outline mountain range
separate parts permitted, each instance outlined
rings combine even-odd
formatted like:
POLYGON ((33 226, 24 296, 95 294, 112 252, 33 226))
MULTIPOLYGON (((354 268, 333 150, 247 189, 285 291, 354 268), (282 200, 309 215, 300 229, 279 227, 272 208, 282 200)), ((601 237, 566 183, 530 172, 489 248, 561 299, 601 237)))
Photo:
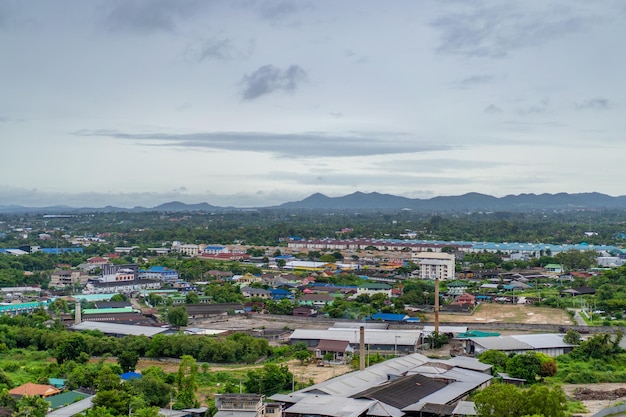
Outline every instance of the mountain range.
POLYGON ((387 194, 357 192, 340 197, 329 197, 323 194, 317 193, 299 201, 289 202, 277 206, 253 208, 219 207, 207 203, 189 204, 178 202, 169 202, 150 208, 143 207, 123 208, 108 206, 99 208, 87 207, 52 206, 48 207, 27 207, 15 205, 0 205, 0 213, 45 213, 49 214, 62 213, 99 212, 146 212, 150 211, 167 212, 207 212, 245 210, 277 210, 358 211, 398 211, 403 210, 419 212, 465 212, 488 211, 525 211, 548 210, 593 210, 626 209, 626 196, 614 196, 593 192, 589 193, 523 194, 498 197, 477 193, 469 193, 457 196, 441 196, 428 199, 414 199, 387 194))

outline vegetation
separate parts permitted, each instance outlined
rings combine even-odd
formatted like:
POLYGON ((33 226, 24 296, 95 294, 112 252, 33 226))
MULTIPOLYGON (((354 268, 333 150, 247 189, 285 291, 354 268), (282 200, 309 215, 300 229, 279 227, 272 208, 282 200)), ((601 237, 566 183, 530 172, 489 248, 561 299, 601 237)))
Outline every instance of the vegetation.
POLYGON ((534 385, 529 388, 519 388, 515 385, 502 383, 495 383, 478 392, 474 397, 477 410, 480 416, 487 417, 515 417, 530 416, 534 415, 548 417, 565 417, 565 412, 567 408, 567 402, 566 397, 562 389, 558 387, 549 388, 545 386, 538 385, 534 385))

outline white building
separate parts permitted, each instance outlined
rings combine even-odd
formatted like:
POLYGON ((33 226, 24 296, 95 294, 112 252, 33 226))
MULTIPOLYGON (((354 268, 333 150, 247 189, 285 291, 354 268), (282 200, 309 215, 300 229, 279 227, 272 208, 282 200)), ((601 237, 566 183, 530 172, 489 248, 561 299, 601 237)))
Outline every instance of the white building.
POLYGON ((454 254, 442 252, 421 252, 412 254, 412 260, 420 266, 419 273, 419 277, 422 279, 431 279, 438 278, 441 280, 452 280, 455 276, 455 258, 454 254))

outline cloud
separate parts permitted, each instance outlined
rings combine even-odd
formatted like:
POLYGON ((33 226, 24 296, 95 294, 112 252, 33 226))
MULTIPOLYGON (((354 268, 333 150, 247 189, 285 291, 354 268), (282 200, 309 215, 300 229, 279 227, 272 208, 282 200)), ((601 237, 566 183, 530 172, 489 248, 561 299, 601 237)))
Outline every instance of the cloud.
MULTIPOLYGON (((496 58, 503 57, 515 50, 543 44, 558 38, 586 31, 589 24, 594 18, 588 13, 578 15, 567 7, 553 6, 549 9, 537 10, 523 10, 518 6, 525 3, 508 3, 491 7, 473 8, 464 11, 448 13, 432 21, 431 26, 440 31, 440 44, 437 49, 441 53, 467 56, 472 57, 485 57, 496 58)), ((467 3, 471 5, 476 3, 467 3)))
POLYGON ((613 107, 613 103, 611 103, 608 99, 604 98, 592 98, 580 103, 576 103, 575 107, 578 110, 594 110, 599 111, 608 110, 613 107))
POLYGON ((452 84, 457 88, 462 88, 460 89, 468 88, 491 83, 496 80, 496 76, 489 74, 483 74, 479 75, 476 75, 456 81, 452 84))
POLYGON ((484 113, 491 114, 495 114, 502 113, 502 108, 494 104, 490 104, 490 105, 486 107, 483 111, 484 113))
POLYGON ((114 32, 123 32, 145 34, 156 32, 171 32, 177 28, 177 20, 181 18, 188 18, 194 16, 204 5, 204 1, 194 0, 110 0, 103 6, 101 24, 108 30, 114 32))
POLYGON ((255 43, 252 39, 245 45, 240 45, 229 38, 210 38, 188 46, 186 54, 194 60, 200 61, 209 60, 243 60, 248 59, 254 53, 255 47, 255 43))
POLYGON ((539 114, 543 114, 549 112, 550 108, 550 98, 545 97, 537 103, 524 108, 519 108, 518 111, 521 114, 526 115, 539 114))
POLYGON ((307 81, 307 74, 304 69, 297 65, 292 65, 286 69, 282 70, 272 65, 265 65, 248 75, 244 75, 241 81, 243 88, 241 92, 243 100, 252 100, 278 91, 291 92, 295 91, 300 84, 307 81))
POLYGON ((312 4, 306 1, 277 0, 279 1, 265 1, 261 3, 257 10, 260 17, 265 20, 276 26, 297 26, 301 23, 297 19, 297 17, 301 12, 311 10, 314 8, 312 4))
POLYGON ((130 140, 146 146, 158 146, 182 148, 230 151, 242 151, 268 153, 287 158, 304 158, 365 156, 425 152, 455 149, 454 145, 420 140, 402 133, 386 132, 349 132, 343 135, 316 132, 294 133, 242 132, 211 132, 180 134, 160 133, 128 133, 110 130, 80 130, 72 134, 87 137, 106 137, 124 140, 130 140))

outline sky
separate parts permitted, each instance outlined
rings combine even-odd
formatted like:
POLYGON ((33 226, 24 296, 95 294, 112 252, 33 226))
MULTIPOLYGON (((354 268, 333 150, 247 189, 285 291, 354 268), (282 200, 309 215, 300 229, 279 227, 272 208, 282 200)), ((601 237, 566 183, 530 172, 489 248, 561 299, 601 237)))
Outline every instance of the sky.
POLYGON ((0 205, 44 205, 148 207, 171 201, 241 207, 261 207, 296 201, 318 192, 334 197, 357 192, 376 192, 422 199, 475 192, 498 196, 524 193, 599 192, 615 196, 624 194, 626 75, 626 3, 622 1, 533 0, 511 1, 230 0, 55 0, 0 0, 0 205))

